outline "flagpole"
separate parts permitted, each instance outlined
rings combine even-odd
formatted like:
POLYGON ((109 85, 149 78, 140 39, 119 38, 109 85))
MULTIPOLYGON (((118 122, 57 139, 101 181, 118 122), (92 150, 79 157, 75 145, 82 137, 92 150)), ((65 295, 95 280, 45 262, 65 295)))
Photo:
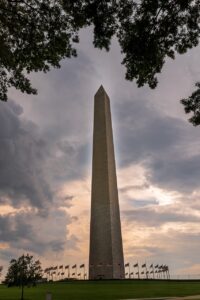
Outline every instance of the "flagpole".
POLYGON ((168 278, 169 280, 170 278, 169 267, 167 265, 168 278))
POLYGON ((146 275, 146 279, 148 279, 147 269, 146 262, 145 263, 146 275))
POLYGON ((157 276, 155 277, 158 278, 158 263, 155 267, 156 271, 155 272, 157 276))
POLYGON ((138 279, 140 279, 139 270, 139 262, 138 265, 138 279))

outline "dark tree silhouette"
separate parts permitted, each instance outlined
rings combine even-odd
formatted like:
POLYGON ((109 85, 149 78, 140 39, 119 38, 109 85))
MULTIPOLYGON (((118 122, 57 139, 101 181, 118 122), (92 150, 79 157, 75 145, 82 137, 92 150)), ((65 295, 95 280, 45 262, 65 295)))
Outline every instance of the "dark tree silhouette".
POLYGON ((0 266, 0 276, 1 278, 3 267, 3 266, 0 266))
POLYGON ((63 58, 76 56, 76 51, 73 44, 79 41, 78 36, 80 29, 89 26, 93 26, 93 42, 95 47, 109 49, 111 38, 115 35, 118 39, 123 57, 122 63, 126 68, 126 80, 136 80, 139 87, 148 84, 151 88, 155 88, 157 84, 157 74, 161 71, 167 57, 174 59, 176 53, 183 54, 189 49, 198 45, 200 32, 200 0, 100 0, 1 0, 0 5, 0 91, 0 99, 6 101, 7 97, 7 90, 11 85, 25 93, 37 93, 32 87, 26 74, 35 71, 48 71, 51 67, 59 67, 59 63, 63 58))
POLYGON ((72 47, 72 41, 76 38, 73 28, 71 19, 64 12, 61 5, 62 1, 42 0, 0 0, 0 100, 7 101, 7 89, 12 86, 20 90, 29 94, 36 94, 36 90, 32 88, 29 80, 26 74, 35 71, 42 71, 47 72, 50 68, 50 66, 59 67, 60 60, 66 57, 70 57, 77 54, 72 47))
POLYGON ((188 120, 195 126, 196 126, 200 125, 200 83, 196 83, 196 87, 197 87, 196 91, 193 92, 191 96, 186 99, 182 99, 181 102, 184 106, 185 110, 186 113, 190 113, 193 112, 193 116, 188 120))
POLYGON ((41 264, 39 260, 34 260, 33 256, 26 254, 27 255, 23 255, 17 259, 13 259, 10 261, 10 265, 8 269, 8 271, 5 278, 5 283, 9 286, 22 286, 22 287, 26 285, 35 285, 38 280, 42 278, 42 271, 41 264))

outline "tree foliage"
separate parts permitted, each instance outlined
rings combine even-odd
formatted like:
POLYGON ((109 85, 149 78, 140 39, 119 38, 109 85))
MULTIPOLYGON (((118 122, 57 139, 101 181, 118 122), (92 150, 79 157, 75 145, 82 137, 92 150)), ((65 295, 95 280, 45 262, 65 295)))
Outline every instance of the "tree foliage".
POLYGON ((51 66, 58 67, 61 59, 68 57, 76 56, 75 43, 79 41, 78 35, 81 28, 93 26, 93 42, 95 47, 108 50, 114 34, 118 39, 123 57, 122 63, 126 68, 126 80, 136 80, 138 87, 148 84, 151 88, 155 88, 157 84, 157 74, 160 73, 167 57, 174 59, 176 53, 183 54, 189 49, 198 45, 200 32, 200 0, 100 0, 0 0, 0 99, 5 101, 7 97, 7 90, 11 85, 25 93, 37 93, 32 87, 26 74, 35 71, 48 71, 51 66))
POLYGON ((196 83, 197 90, 193 92, 190 97, 186 98, 187 99, 182 99, 181 102, 184 106, 186 114, 187 113, 193 113, 193 116, 188 120, 195 126, 196 126, 200 125, 200 82, 196 83))
POLYGON ((17 286, 35 284, 38 280, 42 278, 42 270, 40 261, 38 260, 35 261, 31 255, 27 254, 28 255, 23 255, 17 259, 13 259, 10 261, 10 265, 5 279, 5 283, 9 286, 17 286))
POLYGON ((0 266, 0 276, 1 278, 3 267, 3 266, 0 266))
POLYGON ((63 11, 60 1, 38 0, 0 0, 0 88, 0 100, 7 101, 7 89, 12 86, 24 92, 35 94, 36 90, 32 88, 29 80, 26 74, 35 71, 42 71, 47 72, 50 68, 50 66, 59 67, 59 63, 62 58, 69 57, 77 54, 72 47, 72 41, 74 37, 74 33, 72 29, 71 22, 66 16, 63 11))

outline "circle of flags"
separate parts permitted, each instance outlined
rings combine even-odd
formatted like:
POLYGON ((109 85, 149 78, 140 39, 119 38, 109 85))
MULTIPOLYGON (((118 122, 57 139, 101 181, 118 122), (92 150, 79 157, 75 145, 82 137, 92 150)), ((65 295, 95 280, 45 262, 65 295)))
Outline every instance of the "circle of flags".
MULTIPOLYGON (((139 265, 139 263, 131 264, 129 262, 124 264, 125 270, 125 275, 126 279, 165 279, 170 280, 169 266, 165 265, 153 264, 153 263, 148 266, 147 263, 142 263, 144 264, 139 265)), ((75 264, 71 266, 69 265, 62 265, 52 266, 45 269, 44 272, 46 274, 48 282, 49 281, 72 279, 80 279, 84 280, 87 279, 87 274, 85 268, 85 264, 80 265, 75 264)))

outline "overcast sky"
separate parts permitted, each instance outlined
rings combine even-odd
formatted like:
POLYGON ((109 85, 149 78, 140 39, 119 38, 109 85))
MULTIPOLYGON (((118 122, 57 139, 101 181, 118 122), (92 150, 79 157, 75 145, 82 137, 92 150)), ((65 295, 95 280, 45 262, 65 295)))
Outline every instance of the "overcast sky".
POLYGON ((200 127, 194 128, 188 121, 179 100, 189 95, 194 87, 194 83, 200 79, 200 47, 196 48, 182 56, 177 56, 176 61, 168 60, 159 76, 159 84, 156 90, 152 90, 147 87, 137 88, 136 84, 124 80, 125 70, 121 64, 122 58, 118 44, 113 40, 110 53, 92 48, 92 32, 84 29, 81 33, 81 40, 78 49, 78 58, 63 61, 61 69, 52 71, 46 74, 39 73, 31 75, 33 85, 38 89, 38 96, 25 95, 10 89, 8 103, 0 102, 0 263, 6 268, 10 259, 28 252, 41 259, 43 266, 62 264, 88 263, 90 207, 93 115, 94 94, 102 83, 110 98, 112 114, 122 228, 125 262, 130 262, 168 264, 172 274, 200 274, 200 258, 199 254, 200 244, 200 127))

